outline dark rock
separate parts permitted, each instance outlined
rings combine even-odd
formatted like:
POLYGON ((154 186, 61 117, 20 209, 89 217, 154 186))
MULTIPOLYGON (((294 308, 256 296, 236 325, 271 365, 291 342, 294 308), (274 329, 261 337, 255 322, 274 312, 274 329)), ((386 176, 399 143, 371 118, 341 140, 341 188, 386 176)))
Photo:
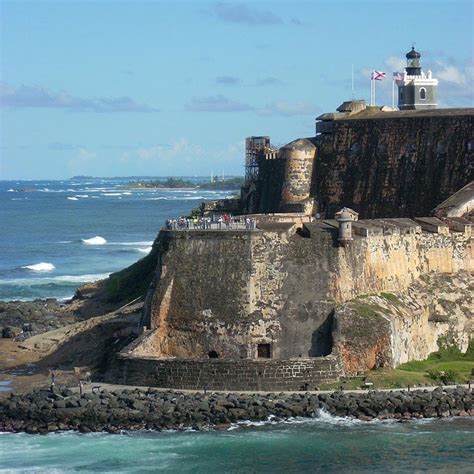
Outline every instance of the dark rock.
POLYGON ((14 326, 7 326, 2 329, 2 338, 14 338, 18 336, 22 333, 22 329, 18 327, 14 326))

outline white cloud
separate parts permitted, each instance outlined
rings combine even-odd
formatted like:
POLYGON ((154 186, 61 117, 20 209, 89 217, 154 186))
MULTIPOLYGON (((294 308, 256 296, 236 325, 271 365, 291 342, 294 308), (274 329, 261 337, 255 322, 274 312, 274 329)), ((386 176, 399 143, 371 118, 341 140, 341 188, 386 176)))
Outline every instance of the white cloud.
POLYGON ((97 156, 97 153, 91 151, 84 148, 79 148, 78 153, 76 157, 77 160, 84 162, 90 161, 94 160, 97 156))
POLYGON ((398 56, 391 56, 387 58, 386 58, 384 62, 388 69, 387 74, 387 76, 392 74, 390 73, 394 72, 399 72, 403 71, 406 66, 406 60, 398 56))
POLYGON ((156 109, 147 105, 138 103, 129 97, 108 97, 86 98, 75 97, 64 91, 52 91, 42 86, 36 85, 31 86, 25 85, 15 86, 5 83, 0 83, 0 106, 14 108, 48 108, 63 109, 82 112, 87 111, 99 113, 134 112, 156 112, 156 109))
POLYGON ((205 153, 202 146, 190 143, 187 139, 182 138, 169 145, 160 145, 145 147, 139 147, 133 150, 122 153, 121 157, 121 161, 128 161, 138 159, 142 161, 176 162, 176 160, 188 161, 196 158, 203 157, 205 153))
POLYGON ((467 79, 466 74, 462 72, 459 68, 453 65, 448 65, 438 62, 438 66, 435 70, 436 72, 436 76, 440 81, 444 81, 452 83, 462 87, 466 86, 468 82, 467 79))

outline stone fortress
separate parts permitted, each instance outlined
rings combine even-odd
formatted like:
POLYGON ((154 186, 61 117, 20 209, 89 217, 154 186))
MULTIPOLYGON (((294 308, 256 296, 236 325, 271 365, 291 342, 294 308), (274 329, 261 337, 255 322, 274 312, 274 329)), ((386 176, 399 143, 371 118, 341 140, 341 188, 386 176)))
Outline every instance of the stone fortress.
POLYGON ((333 113, 325 113, 316 119, 316 136, 297 139, 278 149, 272 146, 269 137, 249 137, 246 142, 246 181, 239 198, 202 204, 204 214, 231 212, 256 217, 257 230, 161 230, 149 256, 155 269, 146 298, 142 320, 144 332, 118 355, 122 383, 189 389, 270 390, 301 390, 380 367, 394 367, 406 361, 426 358, 443 341, 465 350, 474 332, 472 305, 474 258, 472 231, 474 223, 474 109, 436 109, 437 80, 421 71, 420 54, 413 49, 407 55, 407 68, 398 80, 400 110, 395 111, 366 106, 364 101, 345 102, 333 113))

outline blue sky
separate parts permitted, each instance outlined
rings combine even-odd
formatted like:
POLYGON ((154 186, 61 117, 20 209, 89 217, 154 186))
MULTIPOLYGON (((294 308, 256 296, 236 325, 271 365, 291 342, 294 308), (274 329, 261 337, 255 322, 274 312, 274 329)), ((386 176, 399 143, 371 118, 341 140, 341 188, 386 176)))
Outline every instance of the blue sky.
MULTIPOLYGON (((206 175, 210 173, 242 174, 245 136, 267 134, 279 146, 298 137, 314 135, 314 118, 322 112, 332 111, 343 101, 351 98, 351 65, 354 68, 355 97, 368 99, 370 70, 377 69, 390 73, 404 66, 404 55, 415 41, 425 70, 431 69, 440 82, 440 106, 473 107, 473 3, 469 1, 365 1, 257 2, 158 1, 36 2, 1 1, 0 179, 63 178, 78 174, 101 176, 138 175, 206 175)), ((391 105, 391 81, 378 83, 377 103, 391 105)))

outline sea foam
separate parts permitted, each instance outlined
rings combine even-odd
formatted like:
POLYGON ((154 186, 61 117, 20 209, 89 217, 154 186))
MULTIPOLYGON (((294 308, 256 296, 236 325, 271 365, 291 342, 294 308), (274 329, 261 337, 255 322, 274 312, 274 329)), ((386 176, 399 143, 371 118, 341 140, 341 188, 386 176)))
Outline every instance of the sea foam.
POLYGON ((82 239, 82 242, 87 245, 103 245, 107 243, 106 239, 100 236, 96 236, 88 239, 82 239))
POLYGON ((79 199, 76 197, 67 197, 68 200, 76 201, 79 199))
POLYGON ((152 248, 150 245, 149 247, 143 248, 138 248, 134 249, 141 253, 148 254, 149 254, 152 249, 152 248))
POLYGON ((41 272, 47 272, 51 271, 55 269, 55 267, 52 263, 42 262, 41 263, 28 265, 21 267, 24 269, 41 272))

